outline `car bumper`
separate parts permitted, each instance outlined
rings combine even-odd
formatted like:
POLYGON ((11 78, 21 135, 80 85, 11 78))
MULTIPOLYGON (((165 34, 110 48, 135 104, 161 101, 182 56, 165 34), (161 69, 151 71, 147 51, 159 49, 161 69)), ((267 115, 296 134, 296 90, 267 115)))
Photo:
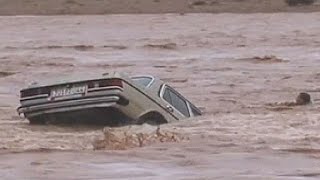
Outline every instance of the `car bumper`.
POLYGON ((69 101, 52 102, 38 105, 24 106, 26 107, 20 106, 17 110, 19 114, 24 114, 27 118, 35 116, 44 114, 48 114, 62 112, 67 112, 92 108, 105 107, 114 107, 118 105, 127 105, 129 101, 124 97, 117 95, 111 95, 113 96, 99 97, 78 99, 68 100, 69 101))

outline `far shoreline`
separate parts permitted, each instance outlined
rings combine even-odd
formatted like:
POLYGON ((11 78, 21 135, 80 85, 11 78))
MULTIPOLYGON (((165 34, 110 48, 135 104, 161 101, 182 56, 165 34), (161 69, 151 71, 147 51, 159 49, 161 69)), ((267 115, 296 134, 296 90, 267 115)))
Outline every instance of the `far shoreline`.
POLYGON ((284 0, 245 0, 241 1, 235 0, 218 0, 214 1, 206 0, 138 0, 134 1, 128 0, 120 0, 116 1, 112 0, 43 0, 39 1, 35 0, 2 0, 0 3, 0 16, 34 15, 32 16, 41 15, 96 15, 119 14, 179 14, 202 13, 216 14, 225 13, 245 14, 260 13, 305 13, 320 12, 320 0, 311 5, 288 6, 284 0))

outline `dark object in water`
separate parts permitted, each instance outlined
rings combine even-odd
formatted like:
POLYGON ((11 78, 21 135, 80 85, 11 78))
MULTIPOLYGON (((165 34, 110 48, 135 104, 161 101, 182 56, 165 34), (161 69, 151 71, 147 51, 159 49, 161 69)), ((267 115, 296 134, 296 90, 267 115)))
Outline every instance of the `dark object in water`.
POLYGON ((302 5, 311 5, 317 0, 286 0, 286 3, 290 6, 296 6, 301 4, 302 5))
POLYGON ((311 103, 311 98, 310 94, 306 93, 302 92, 304 93, 301 93, 297 96, 296 101, 296 105, 305 105, 311 103))

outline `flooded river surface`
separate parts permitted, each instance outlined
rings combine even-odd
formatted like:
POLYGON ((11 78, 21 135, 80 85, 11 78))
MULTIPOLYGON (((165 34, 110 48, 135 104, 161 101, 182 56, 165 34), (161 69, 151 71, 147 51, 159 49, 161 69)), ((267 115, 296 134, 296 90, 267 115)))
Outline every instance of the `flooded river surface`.
POLYGON ((273 180, 302 179, 314 180, 320 177, 319 168, 320 162, 316 159, 309 158, 299 155, 293 155, 278 153, 209 153, 204 156, 203 153, 195 152, 186 156, 184 152, 177 152, 177 154, 169 154, 160 151, 152 153, 153 155, 148 154, 144 156, 140 153, 121 154, 116 152, 107 152, 103 153, 95 152, 70 152, 7 154, 1 156, 0 171, 2 179, 64 179, 68 180, 75 179, 141 179, 145 180, 150 179, 183 179, 187 180, 196 179, 267 179, 273 180))
MULTIPOLYGON (((192 14, 69 16, 22 16, 0 17, 0 153, 0 178, 9 180, 20 179, 320 179, 319 163, 320 151, 320 52, 320 13, 289 13, 261 14, 192 14), (160 126, 162 130, 172 131, 186 137, 183 142, 157 143, 140 148, 121 150, 95 150, 95 140, 103 138, 103 128, 95 125, 58 125, 32 126, 16 113, 19 102, 19 90, 32 82, 75 73, 103 73, 111 71, 118 71, 130 74, 151 74, 159 77, 169 83, 203 110, 204 115, 196 119, 190 119, 160 126), (304 106, 284 106, 285 102, 292 102, 300 92, 308 92, 312 98, 312 104, 304 106)), ((131 128, 142 132, 154 127, 144 125, 131 128)))

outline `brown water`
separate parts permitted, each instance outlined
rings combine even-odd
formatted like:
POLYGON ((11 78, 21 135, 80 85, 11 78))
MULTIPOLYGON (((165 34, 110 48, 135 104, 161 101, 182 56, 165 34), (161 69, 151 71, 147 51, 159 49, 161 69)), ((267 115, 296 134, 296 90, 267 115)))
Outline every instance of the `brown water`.
POLYGON ((186 155, 182 152, 177 152, 169 156, 165 151, 155 151, 151 154, 145 150, 141 150, 147 155, 138 154, 133 152, 127 153, 109 152, 105 153, 97 152, 94 153, 90 152, 37 153, 7 154, 1 156, 1 167, 0 172, 3 179, 104 179, 189 179, 273 179, 281 180, 294 179, 319 179, 319 168, 320 162, 316 159, 307 158, 300 155, 290 155, 278 153, 225 153, 219 154, 213 153, 209 153, 205 156, 196 152, 186 155))
MULTIPOLYGON (((0 63, 0 145, 1 153, 0 173, 4 179, 163 179, 305 179, 318 179, 320 174, 318 163, 320 140, 319 131, 320 73, 320 39, 319 35, 320 23, 320 13, 297 14, 278 13, 280 14, 238 14, 138 15, 77 16, 0 17, 0 63), (191 139, 178 143, 156 144, 142 148, 129 149, 125 151, 93 151, 93 141, 103 137, 102 127, 77 125, 69 126, 31 126, 24 120, 18 116, 15 110, 19 103, 19 90, 32 81, 54 77, 58 75, 80 72, 122 71, 131 74, 152 74, 160 77, 168 82, 196 104, 202 108, 205 113, 202 117, 165 125, 162 129, 177 132, 191 139), (309 92, 313 99, 312 105, 293 107, 269 107, 266 103, 292 101, 299 92, 309 92), (254 56, 261 57, 275 55, 280 60, 260 60, 254 56), (67 152, 58 152, 54 150, 67 150, 67 152)), ((142 126, 133 128, 144 132, 150 126, 142 126)))

